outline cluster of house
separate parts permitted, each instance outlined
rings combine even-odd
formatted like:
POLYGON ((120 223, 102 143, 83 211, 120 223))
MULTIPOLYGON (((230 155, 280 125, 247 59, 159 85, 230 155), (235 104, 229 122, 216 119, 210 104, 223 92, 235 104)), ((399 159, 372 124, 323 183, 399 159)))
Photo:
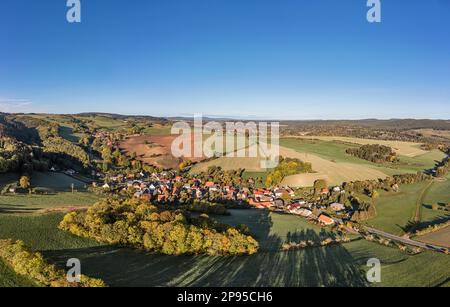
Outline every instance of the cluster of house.
POLYGON ((292 203, 287 206, 286 211, 292 214, 301 216, 308 219, 317 220, 321 225, 328 226, 336 224, 342 224, 343 220, 340 218, 332 217, 326 214, 322 213, 324 210, 328 209, 335 213, 343 215, 343 214, 348 215, 345 205, 338 203, 332 203, 331 205, 327 206, 321 204, 317 204, 309 203, 304 200, 300 200, 292 203))
POLYGON ((213 195, 217 198, 233 201, 246 201, 251 193, 248 188, 242 188, 231 186, 221 186, 211 181, 205 182, 195 178, 187 182, 182 176, 176 176, 172 179, 168 179, 168 173, 157 174, 155 173, 149 175, 141 172, 139 179, 125 178, 118 176, 110 178, 110 182, 103 185, 104 189, 127 189, 131 187, 135 190, 134 197, 145 199, 149 201, 164 202, 174 198, 177 199, 181 197, 183 193, 190 198, 195 199, 201 199, 208 195, 213 195))
MULTIPOLYGON (((121 175, 109 178, 109 183, 104 183, 103 188, 108 189, 126 189, 133 188, 135 198, 145 199, 151 202, 164 202, 182 198, 183 194, 188 197, 194 199, 203 199, 204 197, 214 195, 215 199, 227 200, 239 203, 247 203, 254 208, 280 211, 317 221, 325 226, 343 223, 342 217, 348 216, 348 211, 344 205, 339 203, 334 203, 328 206, 324 205, 319 202, 315 203, 310 203, 304 200, 295 199, 296 195, 294 190, 289 187, 278 187, 273 189, 261 188, 250 189, 245 187, 223 186, 211 181, 202 182, 200 179, 192 179, 188 181, 184 178, 180 176, 168 176, 168 173, 155 174, 157 173, 148 174, 141 172, 138 180, 133 176, 125 177, 121 175), (323 213, 325 211, 332 212, 336 214, 330 215, 323 213)), ((330 193, 330 189, 324 189, 319 193, 323 195, 330 193)), ((334 187, 331 192, 344 192, 338 187, 334 187)))

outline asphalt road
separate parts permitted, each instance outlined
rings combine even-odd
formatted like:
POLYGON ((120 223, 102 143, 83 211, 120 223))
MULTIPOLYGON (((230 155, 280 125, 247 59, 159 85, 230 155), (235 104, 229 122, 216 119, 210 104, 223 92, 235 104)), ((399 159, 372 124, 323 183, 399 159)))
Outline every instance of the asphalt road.
POLYGON ((405 244, 418 247, 420 248, 429 250, 443 253, 445 248, 440 246, 425 243, 409 239, 410 238, 401 237, 370 227, 364 227, 365 230, 370 233, 374 234, 405 244))

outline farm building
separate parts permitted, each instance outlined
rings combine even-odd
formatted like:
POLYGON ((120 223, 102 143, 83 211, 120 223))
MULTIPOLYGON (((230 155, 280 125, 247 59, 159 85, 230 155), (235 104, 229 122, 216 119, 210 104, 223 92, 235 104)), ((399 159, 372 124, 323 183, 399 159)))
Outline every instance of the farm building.
POLYGON ((334 224, 334 220, 331 218, 323 214, 321 214, 318 219, 319 223, 323 224, 321 225, 329 226, 334 224))
POLYGON ((341 211, 345 210, 345 205, 338 203, 334 203, 330 205, 331 210, 335 211, 338 212, 336 211, 341 211))

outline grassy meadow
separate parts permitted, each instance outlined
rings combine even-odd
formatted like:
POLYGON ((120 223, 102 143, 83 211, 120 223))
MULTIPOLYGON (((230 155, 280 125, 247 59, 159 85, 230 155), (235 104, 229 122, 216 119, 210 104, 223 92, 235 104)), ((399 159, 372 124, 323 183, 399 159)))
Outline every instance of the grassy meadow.
MULTIPOLYGON (((30 181, 32 188, 46 188, 49 193, 45 195, 23 193, 0 195, 0 213, 33 213, 40 212, 57 208, 66 207, 87 206, 93 204, 98 200, 98 196, 92 193, 86 192, 84 183, 64 174, 47 172, 45 173, 34 172, 30 181), (74 194, 71 190, 71 184, 74 184, 74 194)), ((0 186, 17 182, 20 176, 16 174, 2 174, 0 177, 0 186)))
MULTIPOLYGON (((377 217, 367 220, 366 224, 387 232, 397 235, 405 235, 405 227, 414 219, 417 207, 422 205, 420 201, 422 193, 431 182, 421 182, 416 184, 406 185, 402 185, 399 192, 393 192, 379 191, 380 196, 376 202, 375 208, 376 206, 377 217)), ((366 201, 371 201, 367 197, 366 201)))

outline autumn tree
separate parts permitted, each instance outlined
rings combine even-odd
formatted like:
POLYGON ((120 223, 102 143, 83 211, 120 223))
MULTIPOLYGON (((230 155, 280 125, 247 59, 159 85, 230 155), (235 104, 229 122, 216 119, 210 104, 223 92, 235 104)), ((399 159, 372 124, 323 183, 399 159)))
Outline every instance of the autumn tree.
POLYGON ((24 175, 24 176, 21 177, 19 181, 19 184, 22 189, 28 189, 30 186, 30 181, 29 177, 24 175))
POLYGON ((376 201, 379 197, 379 193, 375 190, 373 190, 371 196, 372 203, 375 204, 376 201))
POLYGON ((316 194, 320 192, 322 190, 327 188, 328 186, 328 184, 326 180, 324 179, 319 179, 315 181, 313 186, 316 194))

